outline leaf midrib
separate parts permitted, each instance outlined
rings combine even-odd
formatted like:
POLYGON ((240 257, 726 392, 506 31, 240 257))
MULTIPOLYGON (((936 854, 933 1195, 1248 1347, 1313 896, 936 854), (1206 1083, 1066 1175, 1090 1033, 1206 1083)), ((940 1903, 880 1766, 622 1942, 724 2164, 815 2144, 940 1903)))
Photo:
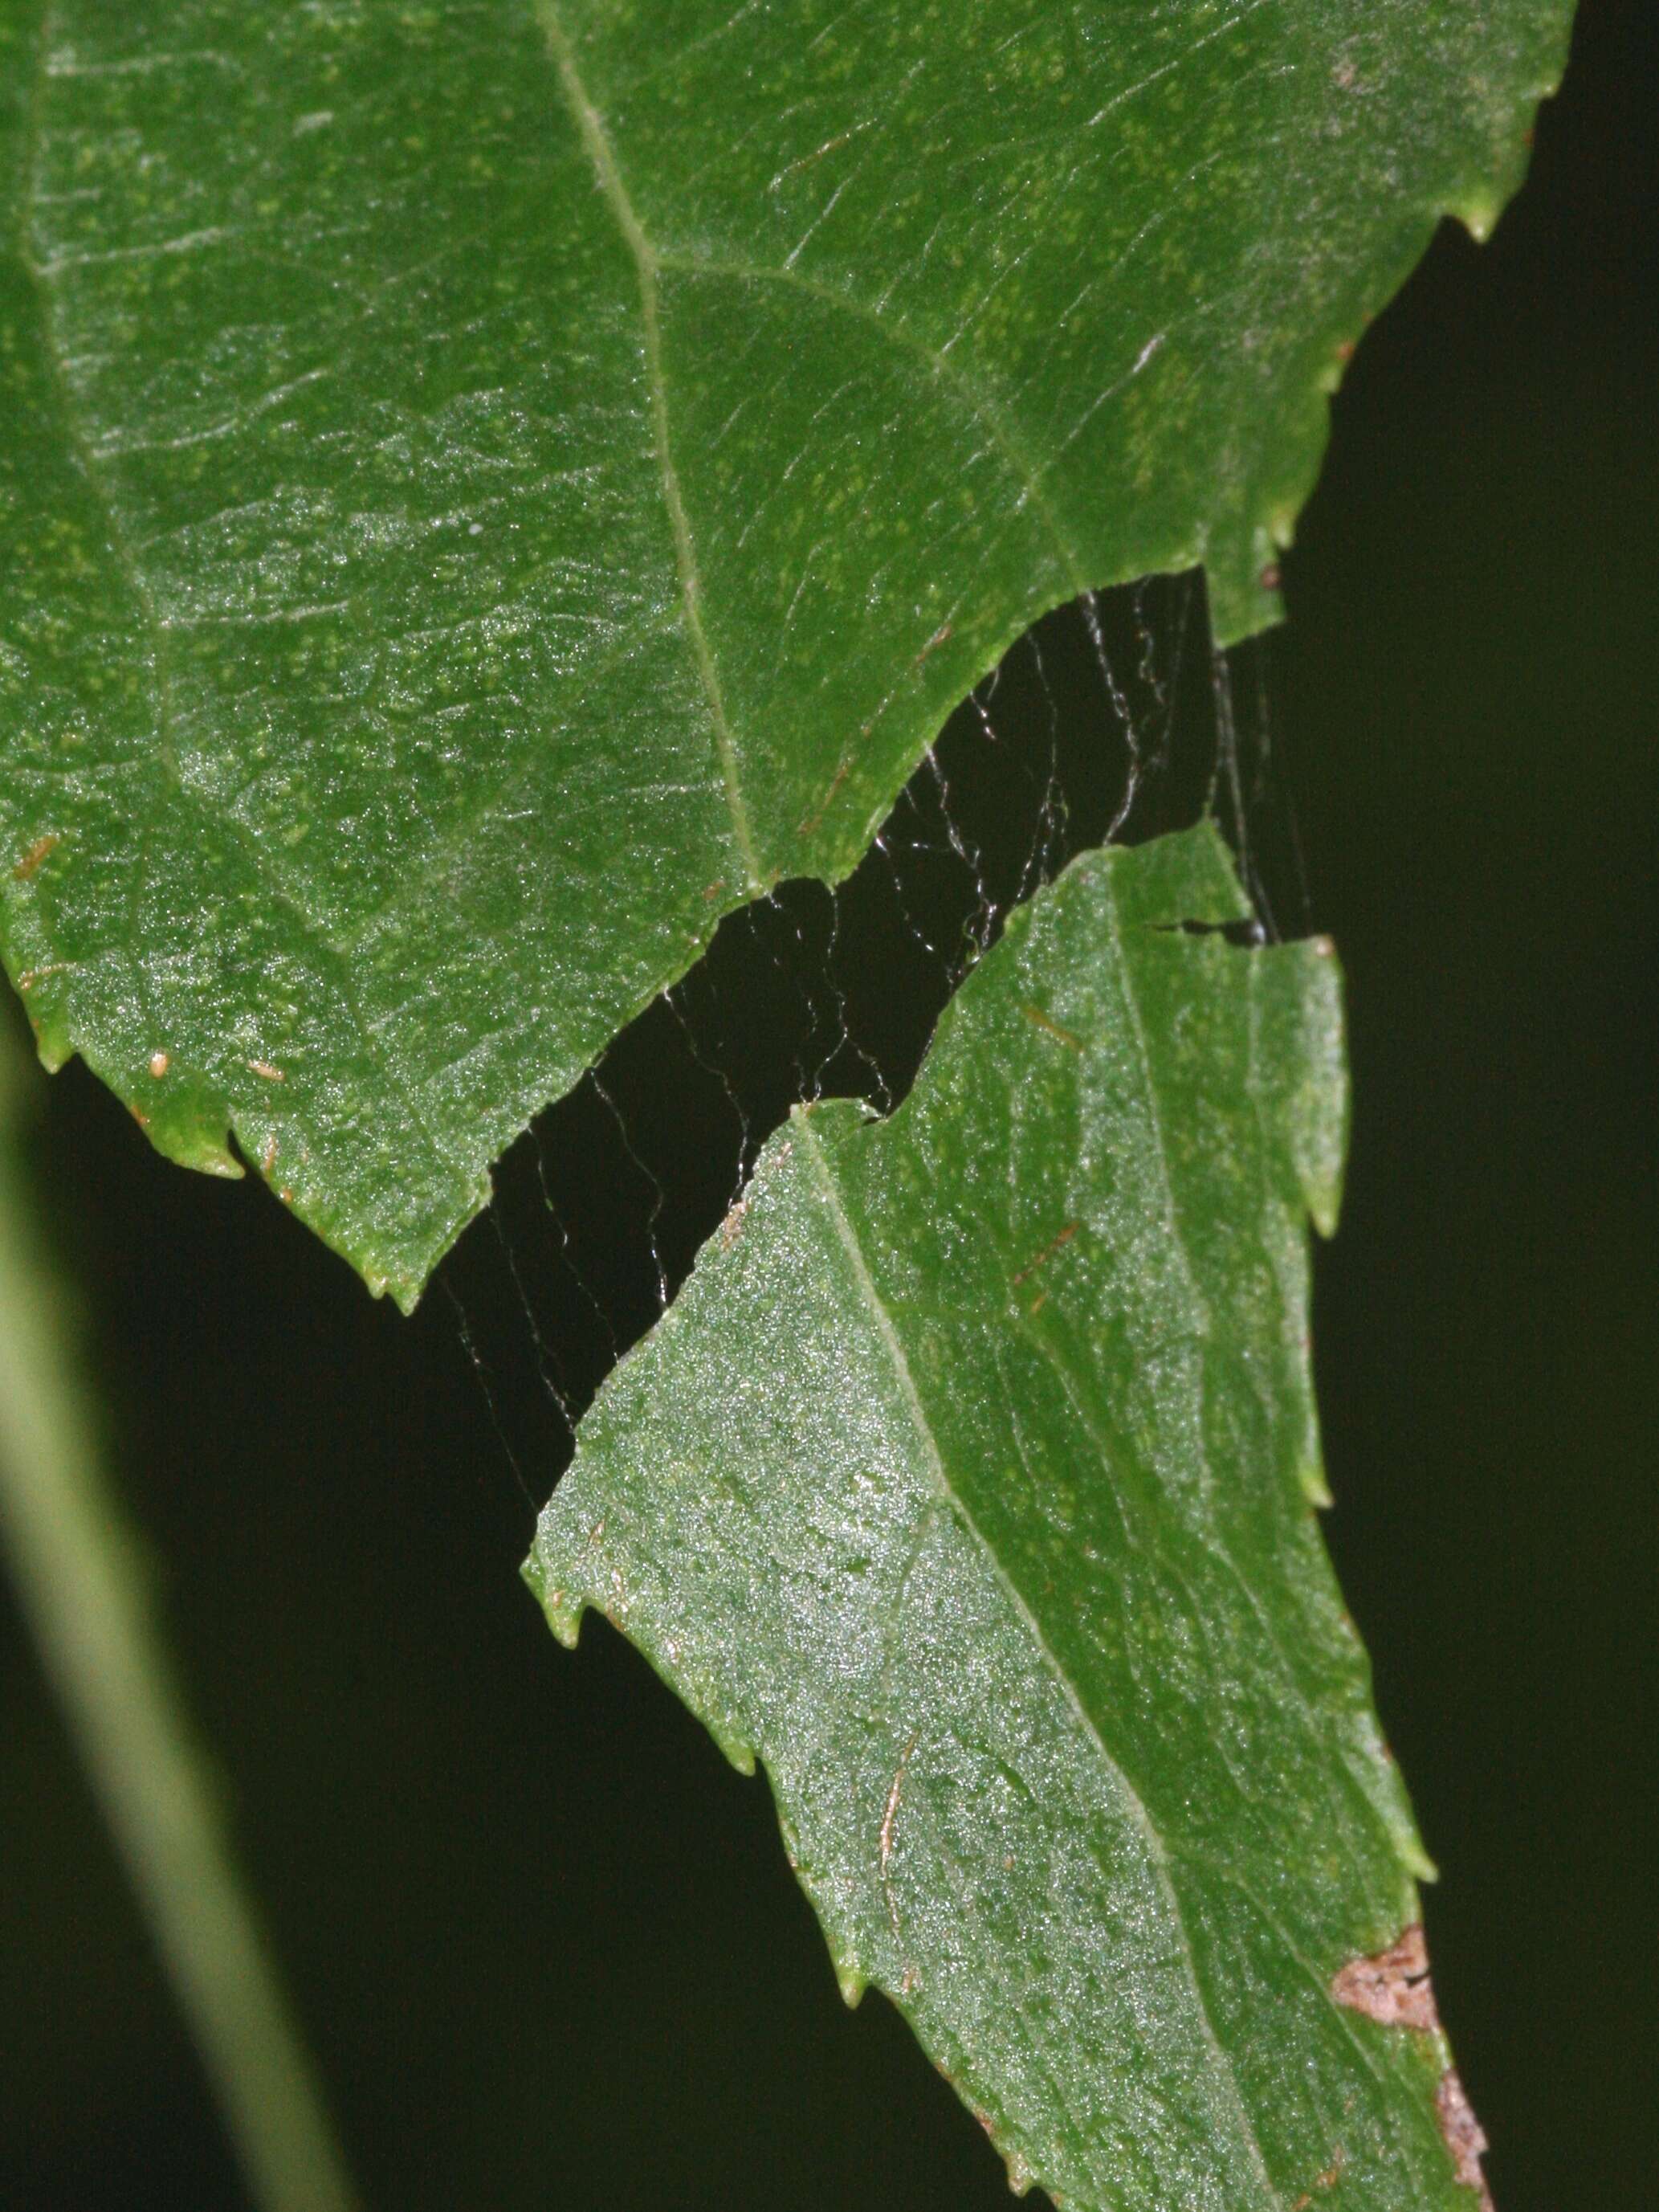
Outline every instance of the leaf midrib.
MULTIPOLYGON (((1085 590, 1087 580, 1036 471, 1012 430, 974 380, 938 348, 851 293, 795 270, 659 247, 646 233, 626 185, 605 121, 588 94, 555 0, 539 0, 538 15, 562 95, 593 168, 596 182, 635 268, 653 432, 689 641, 713 725, 729 818, 750 897, 765 895, 769 882, 761 862, 742 778, 739 752, 702 611, 703 585, 672 444, 659 305, 660 271, 781 284, 860 320, 954 389, 1002 456, 1038 518, 1073 591, 1085 590)), ((35 264, 27 238, 27 211, 37 201, 41 103, 52 33, 52 7, 42 6, 25 141, 18 251, 40 298, 48 368, 58 384, 59 419, 105 519, 112 550, 134 592, 142 622, 153 640, 160 743, 152 755, 175 790, 186 796, 170 738, 173 683, 167 638, 179 625, 163 618, 101 477, 100 457, 85 438, 63 377, 47 273, 35 264)), ((282 903, 325 955, 346 957, 380 916, 365 916, 341 946, 269 874, 256 845, 245 831, 238 840, 266 895, 282 903)), ((435 1155, 447 1159, 398 1071, 381 1062, 435 1155)), ((133 874, 132 901, 140 896, 148 872, 142 851, 133 874)))
MULTIPOLYGON (((857 1289, 883 1345, 934 1486, 944 1504, 980 1553, 1003 1596, 1026 1630, 1040 1662, 1119 1790, 1143 1838, 1150 1863, 1167 1899, 1200 2030, 1260 2182, 1263 2204, 1276 2209, 1279 2201, 1240 2086, 1235 2063, 1218 2034, 1206 2002, 1166 1843, 1145 1801, 1112 1753, 1030 1604, 1004 1565, 953 1482, 909 1366, 902 1340, 872 1273, 823 1146, 811 1127, 810 1114, 801 1114, 794 1124, 830 1212, 857 1289)), ((1149 1077, 1144 1044, 1138 1038, 1143 1077, 1149 1077)))
POLYGON ((1018 482, 1052 545, 1072 592, 1081 595, 1091 581, 1042 485, 1042 476, 1001 412, 971 377, 944 351, 854 295, 793 269, 659 246, 646 230, 629 192, 605 120, 588 92, 555 0, 538 0, 538 13, 565 100, 592 166, 597 183, 636 269, 653 440, 672 538, 686 624, 698 675, 711 714, 729 812, 751 897, 764 895, 769 884, 760 865, 741 774, 739 753, 702 611, 702 580, 674 453, 660 322, 659 280, 663 272, 785 286, 866 323, 894 349, 920 360, 939 381, 950 385, 985 432, 1018 482))

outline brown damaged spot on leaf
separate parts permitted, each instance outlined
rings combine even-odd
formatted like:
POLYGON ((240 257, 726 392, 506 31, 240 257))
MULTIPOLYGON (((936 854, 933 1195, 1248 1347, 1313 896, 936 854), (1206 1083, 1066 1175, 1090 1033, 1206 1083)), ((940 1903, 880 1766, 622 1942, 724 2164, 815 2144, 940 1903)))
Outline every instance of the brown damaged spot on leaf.
POLYGON ((1078 1233, 1080 1224, 1075 1220, 1066 1223, 1050 1241, 1018 1273, 1010 1279, 1011 1287, 1017 1287, 1027 1280, 1069 1243, 1078 1233))
POLYGON ((13 879, 21 884, 30 881, 60 842, 59 834, 48 832, 40 836, 15 862, 12 870, 13 879))
MULTIPOLYGON (((1439 2027, 1423 1928, 1413 1923, 1389 1948, 1376 1955, 1351 1961, 1332 1979, 1331 1994, 1336 2001, 1383 2025, 1434 2033, 1439 2027)), ((1436 2095, 1437 2118, 1460 2185, 1478 2193, 1480 2212, 1495 2212, 1480 2162, 1488 2143, 1455 2069, 1448 2067, 1441 2078, 1436 2095)))
POLYGON ((1307 2212, 1314 2205, 1317 2195, 1332 2190, 1340 2179, 1346 2164, 1346 2155, 1342 2145, 1339 2144, 1334 2147, 1330 2162, 1315 2177, 1311 2189, 1296 2198, 1291 2212, 1307 2212))
POLYGON ((1351 1961, 1339 1971, 1330 1986, 1335 2001, 1383 2025, 1397 2025, 1430 2033, 1440 2026, 1429 1970, 1425 1936, 1420 1923, 1413 1923, 1388 1948, 1372 1956, 1351 1961))
POLYGON ((1461 2185, 1478 2192, 1480 2212, 1494 2212, 1493 2202, 1482 2171, 1481 2156, 1489 2145, 1455 2069, 1449 2067, 1441 2079, 1436 2100, 1441 2132, 1452 2157, 1456 2179, 1461 2185))

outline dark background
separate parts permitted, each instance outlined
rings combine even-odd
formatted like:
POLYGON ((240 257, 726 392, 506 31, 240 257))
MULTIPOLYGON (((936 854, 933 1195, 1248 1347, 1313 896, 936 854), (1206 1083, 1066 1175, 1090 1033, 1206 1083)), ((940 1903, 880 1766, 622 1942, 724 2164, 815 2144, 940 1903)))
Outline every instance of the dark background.
MULTIPOLYGON (((1656 2161, 1654 2076, 1654 1107, 1659 310, 1658 18, 1648 0, 1587 0, 1565 94, 1541 119, 1533 179, 1485 250, 1449 228, 1352 365, 1324 476, 1286 569, 1290 625, 1235 663, 1252 844, 1278 921, 1332 931, 1348 972, 1357 1117, 1346 1220, 1316 1278, 1320 1387, 1337 1508, 1326 1524, 1443 1881, 1426 1905, 1442 2006, 1494 2149, 1488 2167, 1503 2212, 1648 2202, 1656 2161)), ((828 901, 797 894, 725 933, 711 969, 622 1042, 604 1074, 639 1164, 591 1085, 546 1119, 412 1323, 379 1306, 255 1186, 218 1186, 167 1167, 78 1066, 46 1093, 34 1154, 65 1263, 80 1284, 124 1492, 148 1535, 180 1664, 367 2196, 375 2208, 982 2206, 1006 2202, 1000 2166, 879 1997, 849 2015, 783 1858, 763 1784, 743 1781, 603 1624, 564 1654, 515 1577, 531 1519, 508 1451, 539 1494, 564 1449, 537 1361, 578 1402, 655 1305, 650 1228, 672 1275, 718 1219, 737 1164, 738 1117, 686 1044, 729 1079, 757 1137, 797 1079, 857 1079, 823 977, 828 901), (486 1362, 500 1435, 463 1346, 486 1362), (567 1269, 538 1169, 571 1240, 567 1269)), ((33 2208, 244 2205, 197 2064, 15 1619, 0 1616, 0 2204, 33 2208)), ((944 980, 895 908, 890 881, 847 894, 836 970, 854 1037, 902 1082, 944 980)), ((1011 664, 994 749, 959 726, 941 750, 967 842, 993 824, 981 872, 1006 896, 1030 845, 1048 741, 1031 684, 1011 664)), ((1099 834, 1103 716, 1074 618, 1044 633, 1077 836, 1099 834)), ((950 951, 951 892, 934 854, 944 825, 926 789, 889 839, 915 927, 950 951)), ((1200 660, 1189 654, 1152 817, 1204 783, 1216 745, 1200 660)), ((1146 609, 1160 653, 1173 658, 1182 594, 1165 589, 1146 609)))

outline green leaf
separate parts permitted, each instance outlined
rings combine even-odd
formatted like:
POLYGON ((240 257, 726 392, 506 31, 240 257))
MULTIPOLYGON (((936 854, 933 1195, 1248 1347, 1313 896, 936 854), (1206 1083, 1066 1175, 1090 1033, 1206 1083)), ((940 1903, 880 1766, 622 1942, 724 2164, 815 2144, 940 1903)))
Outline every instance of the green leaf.
POLYGON ((957 6, 496 1, 0 2, 0 932, 50 1062, 79 1050, 178 1158, 236 1173, 227 1132, 307 1221, 405 1303, 486 1194, 492 1158, 707 941, 720 914, 783 877, 846 873, 947 711, 1035 616, 1085 588, 1202 560, 1224 640, 1272 618, 1271 567, 1313 477, 1340 360, 1449 209, 1482 232, 1521 173, 1529 112, 1560 67, 1566 0, 959 0, 957 6))
POLYGON ((872 1980, 890 1994, 1002 2150, 1017 2187, 1035 2180, 1070 2208, 1473 2209, 1474 2129, 1432 2016, 1412 1875, 1429 1871, 1370 1706, 1367 1665, 1335 1586, 1313 1514, 1323 1493, 1309 1369, 1306 1214, 1333 1225, 1346 1115, 1338 969, 1325 941, 1249 951, 1177 925, 1236 919, 1244 902, 1208 828, 1144 848, 1088 854, 1024 909, 957 994, 910 1099, 883 1123, 846 1102, 797 1110, 673 1306, 611 1378, 580 1426, 575 1463, 544 1514, 528 1574, 565 1641, 592 1606, 623 1629, 745 1771, 765 1761, 787 1845, 850 1998, 872 1980))

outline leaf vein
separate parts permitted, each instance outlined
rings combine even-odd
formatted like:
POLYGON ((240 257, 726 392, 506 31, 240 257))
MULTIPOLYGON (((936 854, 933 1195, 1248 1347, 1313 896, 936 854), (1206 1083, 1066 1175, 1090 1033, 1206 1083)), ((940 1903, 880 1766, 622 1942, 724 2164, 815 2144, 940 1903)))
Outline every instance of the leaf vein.
POLYGON ((1238 2081, 1236 2066, 1217 2033, 1207 2006, 1167 1847, 1149 1808, 1109 1749, 1025 1598, 1002 1564, 952 1482, 896 1330, 869 1267, 823 1147, 804 1115, 797 1125, 859 1291, 876 1328, 936 1486, 961 1527, 981 1553, 996 1583, 1032 1641, 1033 1648, 1079 1725, 1121 1790, 1131 1816, 1143 1836, 1150 1862, 1165 1893, 1188 1978, 1200 2028, 1233 2112, 1243 2142, 1261 2181, 1263 2203, 1276 2207, 1279 2200, 1238 2081))
POLYGON ((738 750, 703 615, 701 574, 672 445, 660 325, 659 274, 661 258, 641 222, 619 167, 604 119, 592 101, 576 65, 574 52, 551 0, 542 0, 538 12, 564 99, 591 161, 598 186, 635 266, 653 440, 676 558, 688 637, 711 716, 734 837, 751 896, 762 896, 768 887, 758 858, 740 774, 738 750))
POLYGON ((1027 454, 1018 435, 980 383, 945 352, 878 307, 833 284, 803 273, 793 265, 774 265, 678 249, 665 249, 657 255, 658 267, 690 276, 712 276, 757 284, 772 283, 793 289, 870 325, 891 346, 920 360, 939 381, 951 386, 1015 477, 1049 538, 1072 589, 1079 594, 1089 587, 1091 580, 1042 485, 1042 473, 1027 454))

